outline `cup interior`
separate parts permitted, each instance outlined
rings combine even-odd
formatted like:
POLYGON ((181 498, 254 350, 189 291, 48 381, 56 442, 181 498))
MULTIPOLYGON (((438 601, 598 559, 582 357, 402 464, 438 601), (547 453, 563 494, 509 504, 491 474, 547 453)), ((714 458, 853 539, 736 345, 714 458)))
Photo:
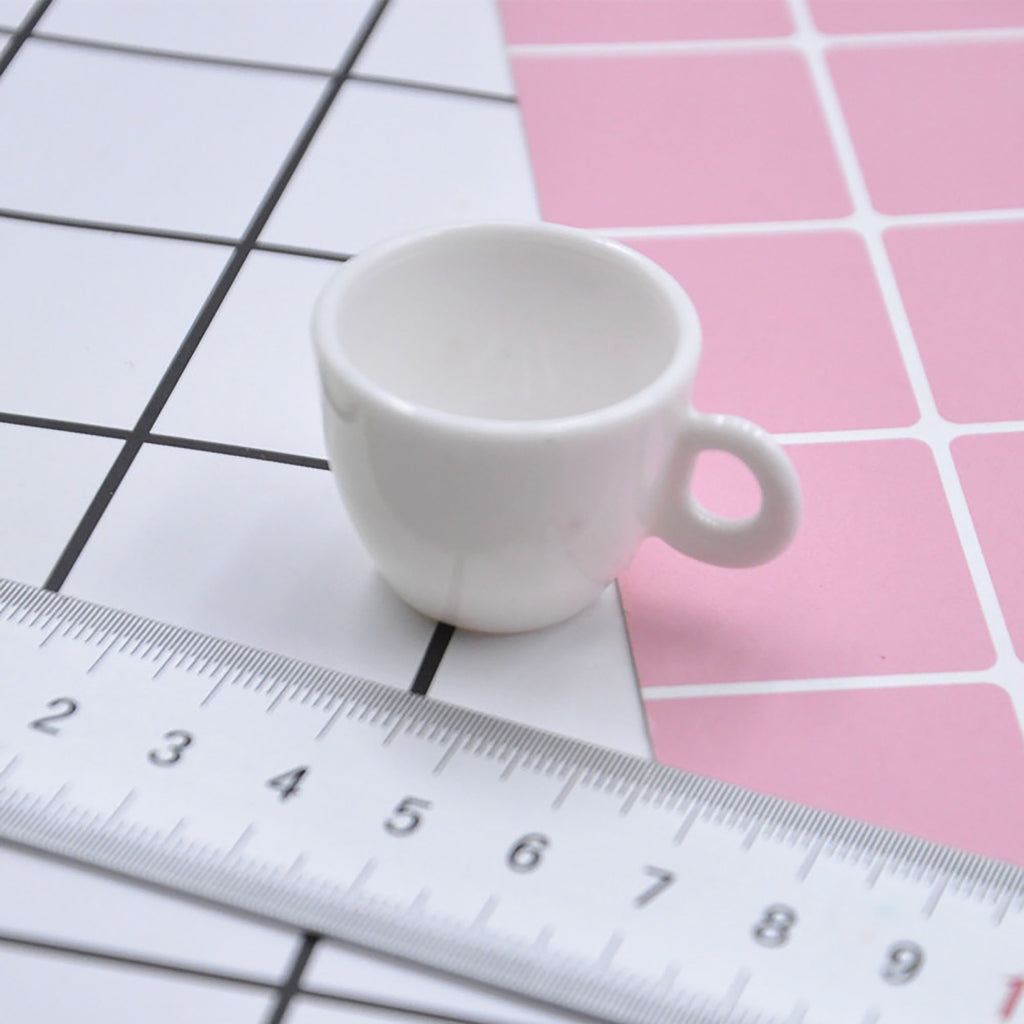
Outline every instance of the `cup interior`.
POLYGON ((457 229, 421 237, 354 260, 343 272, 344 286, 331 309, 330 342, 350 365, 381 390, 417 406, 470 417, 503 420, 542 420, 579 415, 617 404, 648 387, 666 371, 685 339, 679 313, 661 273, 634 253, 575 232, 525 225, 457 229))

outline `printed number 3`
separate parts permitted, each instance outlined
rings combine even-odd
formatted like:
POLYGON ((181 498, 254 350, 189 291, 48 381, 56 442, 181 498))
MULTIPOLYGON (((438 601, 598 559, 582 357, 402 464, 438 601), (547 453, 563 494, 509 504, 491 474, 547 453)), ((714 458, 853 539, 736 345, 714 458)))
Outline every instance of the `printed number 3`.
POLYGON ((163 739, 167 742, 163 749, 155 748, 148 752, 147 759, 151 764, 162 767, 167 767, 178 763, 182 758, 184 750, 193 743, 193 737, 190 733, 180 730, 173 730, 164 734, 163 739))

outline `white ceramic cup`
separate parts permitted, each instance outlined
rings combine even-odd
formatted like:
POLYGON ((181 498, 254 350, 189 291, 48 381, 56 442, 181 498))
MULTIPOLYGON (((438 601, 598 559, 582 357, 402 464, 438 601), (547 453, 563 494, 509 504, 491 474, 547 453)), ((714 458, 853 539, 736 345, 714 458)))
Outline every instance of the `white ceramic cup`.
POLYGON ((508 633, 553 624, 583 609, 625 568, 644 537, 657 535, 686 555, 728 567, 766 562, 789 544, 799 520, 801 491, 787 455, 758 426, 736 417, 696 413, 690 399, 702 341, 699 320, 689 297, 667 272, 632 250, 578 230, 546 224, 480 224, 439 229, 380 245, 346 262, 324 288, 314 310, 313 333, 322 383, 325 432, 332 470, 353 524, 384 578, 407 603, 432 618, 476 630, 508 633), (694 500, 689 487, 697 455, 705 449, 723 449, 745 462, 761 487, 761 509, 745 520, 721 519, 694 500))

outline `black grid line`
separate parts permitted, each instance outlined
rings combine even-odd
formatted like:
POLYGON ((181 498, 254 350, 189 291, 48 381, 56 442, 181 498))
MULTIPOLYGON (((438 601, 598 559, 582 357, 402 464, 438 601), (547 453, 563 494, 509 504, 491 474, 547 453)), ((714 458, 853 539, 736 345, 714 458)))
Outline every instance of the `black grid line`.
POLYGON ((32 39, 68 46, 136 56, 238 69, 264 71, 320 78, 325 81, 333 75, 330 67, 324 68, 211 54, 205 54, 166 48, 81 37, 44 31, 31 32, 32 39))
POLYGON ((323 458, 293 453, 193 438, 159 434, 151 434, 145 439, 145 443, 168 447, 200 451, 275 463, 285 464, 320 470, 329 470, 329 463, 323 458))
POLYGON ((231 247, 238 245, 241 239, 209 234, 80 218, 6 208, 0 208, 0 218, 85 230, 150 237, 231 247))
POLYGON ((454 627, 446 623, 438 622, 435 627, 428 645, 410 688, 410 692, 422 696, 427 694, 454 633, 454 627))
POLYGON ((126 440, 131 436, 131 430, 124 428, 119 428, 34 415, 29 415, 0 411, 0 423, 93 436, 98 436, 126 440))
POLYGON ((276 987, 274 982, 247 975, 216 970, 182 963, 133 955, 80 945, 54 942, 15 933, 0 932, 0 944, 34 951, 96 962, 155 971, 197 979, 270 990, 276 987))
POLYGON ((343 262, 351 258, 351 254, 316 248, 259 241, 252 247, 258 251, 275 253, 343 262))
MULTIPOLYGON (((131 56, 137 56, 222 67, 230 69, 251 70, 318 78, 326 81, 333 76, 330 69, 278 62, 205 54, 103 40, 82 38, 58 33, 33 31, 29 34, 34 40, 131 56)), ((432 82, 413 78, 383 74, 352 72, 348 77, 354 81, 418 91, 435 92, 488 102, 517 104, 517 98, 514 94, 432 82)))
POLYGON ((353 81, 389 87, 444 94, 462 98, 475 99, 498 103, 517 104, 518 100, 516 95, 460 86, 429 82, 393 76, 355 72, 350 77, 353 81))
POLYGON ((5 72, 24 43, 30 35, 52 2, 52 0, 37 0, 29 12, 7 41, 0 53, 0 76, 5 72))
POLYGON ((324 90, 220 275, 126 441, 44 583, 46 589, 58 591, 63 585, 143 445, 244 264, 264 227, 348 77, 390 0, 377 0, 324 90))
MULTIPOLYGON (((7 208, 0 208, 0 219, 6 219, 81 230, 120 234, 227 247, 240 246, 242 239, 196 232, 73 217, 7 208)), ((256 240, 252 245, 253 250, 263 251, 342 262, 351 258, 351 253, 294 245, 256 240)))
MULTIPOLYGON (((321 989, 300 987, 298 994, 302 996, 351 1007, 386 1011, 404 1016, 435 1021, 445 1021, 454 1024, 502 1024, 502 1017, 484 1017, 456 1015, 447 1010, 392 1001, 385 1002, 379 999, 353 996, 321 989)), ((568 1021, 593 1022, 593 1018, 578 1016, 570 1011, 559 1008, 558 1013, 568 1021)), ((531 1002, 531 1006, 539 1005, 531 1002)))
POLYGON ((125 442, 54 566, 44 583, 44 589, 59 590, 106 509, 142 445, 134 443, 131 434, 125 442))
POLYGON ((281 1024, 285 1019, 292 1000, 300 996, 354 1009, 385 1011, 411 1019, 441 1020, 459 1024, 500 1024, 500 1018, 455 1015, 445 1010, 392 1000, 385 1000, 340 991, 300 985, 320 938, 312 933, 296 933, 299 944, 284 980, 278 981, 229 970, 219 970, 171 960, 130 954, 91 946, 59 942, 14 932, 0 931, 0 945, 38 953, 88 962, 258 990, 277 994, 264 1024, 281 1024))
POLYGON ((274 1005, 265 1020, 265 1024, 282 1024, 288 1012, 292 999, 298 994, 301 978, 307 967, 313 952, 319 941, 319 937, 309 932, 302 934, 301 941, 285 982, 279 989, 274 1005))
MULTIPOLYGON (((299 466, 319 470, 329 470, 327 459, 297 453, 174 435, 150 434, 145 437, 143 443, 212 453, 299 466)), ((132 439, 133 433, 131 429, 39 416, 0 411, 0 423, 83 435, 104 437, 126 441, 132 439)))

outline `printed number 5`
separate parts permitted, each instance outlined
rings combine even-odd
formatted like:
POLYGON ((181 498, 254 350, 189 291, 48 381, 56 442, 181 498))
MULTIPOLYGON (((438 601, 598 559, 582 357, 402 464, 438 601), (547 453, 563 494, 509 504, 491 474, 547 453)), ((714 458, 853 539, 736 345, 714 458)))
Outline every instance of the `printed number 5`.
POLYGON ((389 818, 383 822, 386 831, 395 836, 409 835, 417 829, 421 823, 422 819, 421 811, 428 810, 432 806, 429 801, 415 797, 405 797, 396 807, 389 818))

